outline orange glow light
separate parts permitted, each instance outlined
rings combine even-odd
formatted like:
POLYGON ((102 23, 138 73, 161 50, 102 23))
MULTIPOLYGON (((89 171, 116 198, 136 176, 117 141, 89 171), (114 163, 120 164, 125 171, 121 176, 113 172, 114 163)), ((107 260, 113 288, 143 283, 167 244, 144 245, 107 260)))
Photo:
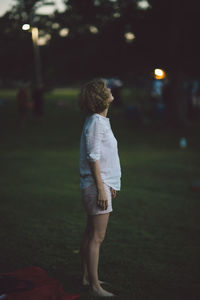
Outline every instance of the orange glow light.
POLYGON ((155 69, 154 72, 154 78, 160 80, 166 78, 166 74, 164 70, 160 69, 155 69))

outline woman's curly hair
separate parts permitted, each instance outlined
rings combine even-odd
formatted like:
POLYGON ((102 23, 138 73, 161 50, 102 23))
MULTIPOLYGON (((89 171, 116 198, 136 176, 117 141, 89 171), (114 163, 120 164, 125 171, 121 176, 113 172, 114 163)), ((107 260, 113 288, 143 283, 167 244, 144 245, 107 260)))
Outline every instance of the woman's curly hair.
POLYGON ((106 88, 106 84, 104 80, 102 79, 95 79, 87 83, 82 87, 80 95, 79 102, 81 109, 87 112, 88 113, 99 113, 105 110, 108 106, 109 105, 107 100, 110 96, 109 92, 104 88, 106 88))

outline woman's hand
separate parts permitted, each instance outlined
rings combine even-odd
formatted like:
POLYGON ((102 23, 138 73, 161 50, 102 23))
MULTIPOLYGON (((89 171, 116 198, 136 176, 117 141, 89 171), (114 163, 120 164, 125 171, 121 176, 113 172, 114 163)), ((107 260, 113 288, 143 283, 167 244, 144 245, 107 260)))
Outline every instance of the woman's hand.
POLYGON ((108 206, 108 202, 107 195, 104 188, 103 187, 100 189, 98 189, 98 195, 97 204, 102 210, 106 210, 108 206))
POLYGON ((112 198, 115 198, 117 193, 116 190, 115 190, 111 188, 111 192, 112 198))

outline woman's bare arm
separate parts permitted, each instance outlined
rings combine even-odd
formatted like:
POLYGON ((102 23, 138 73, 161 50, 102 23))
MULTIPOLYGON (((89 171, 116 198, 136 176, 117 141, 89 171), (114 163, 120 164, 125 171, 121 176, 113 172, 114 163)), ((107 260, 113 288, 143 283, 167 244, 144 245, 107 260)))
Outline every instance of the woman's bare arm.
POLYGON ((105 191, 103 182, 101 176, 99 164, 98 160, 94 162, 90 162, 91 169, 97 186, 98 194, 97 204, 102 210, 106 210, 108 206, 108 202, 107 195, 105 191))

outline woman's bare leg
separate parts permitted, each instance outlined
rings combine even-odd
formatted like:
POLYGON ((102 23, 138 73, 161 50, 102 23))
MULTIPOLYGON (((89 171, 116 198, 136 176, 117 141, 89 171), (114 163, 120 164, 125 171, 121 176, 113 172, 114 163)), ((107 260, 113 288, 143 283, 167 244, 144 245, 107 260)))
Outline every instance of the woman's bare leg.
MULTIPOLYGON (((82 275, 83 273, 82 280, 82 285, 84 285, 85 286, 90 284, 89 279, 88 272, 87 268, 88 244, 92 230, 91 222, 89 217, 88 216, 87 221, 86 228, 84 233, 80 248, 81 263, 82 267, 82 275)), ((105 282, 100 280, 99 281, 100 284, 105 284, 105 282)))
POLYGON ((91 286, 99 288, 100 286, 98 278, 98 270, 99 254, 99 250, 102 242, 103 242, 105 235, 108 221, 109 217, 109 214, 99 214, 101 215, 89 216, 90 224, 90 238, 88 242, 87 257, 87 263, 89 278, 91 286))
POLYGON ((87 221, 87 223, 83 238, 81 243, 80 252, 82 268, 83 275, 82 280, 82 284, 84 285, 88 285, 89 283, 88 273, 87 268, 87 254, 88 244, 90 236, 90 220, 88 216, 87 221))
POLYGON ((96 295, 97 296, 113 296, 113 294, 106 291, 102 288, 99 282, 98 275, 99 254, 99 250, 102 242, 103 242, 106 232, 109 217, 109 213, 105 213, 107 214, 102 214, 93 216, 89 216, 89 225, 90 223, 89 238, 87 252, 87 267, 90 284, 92 293, 96 295))

